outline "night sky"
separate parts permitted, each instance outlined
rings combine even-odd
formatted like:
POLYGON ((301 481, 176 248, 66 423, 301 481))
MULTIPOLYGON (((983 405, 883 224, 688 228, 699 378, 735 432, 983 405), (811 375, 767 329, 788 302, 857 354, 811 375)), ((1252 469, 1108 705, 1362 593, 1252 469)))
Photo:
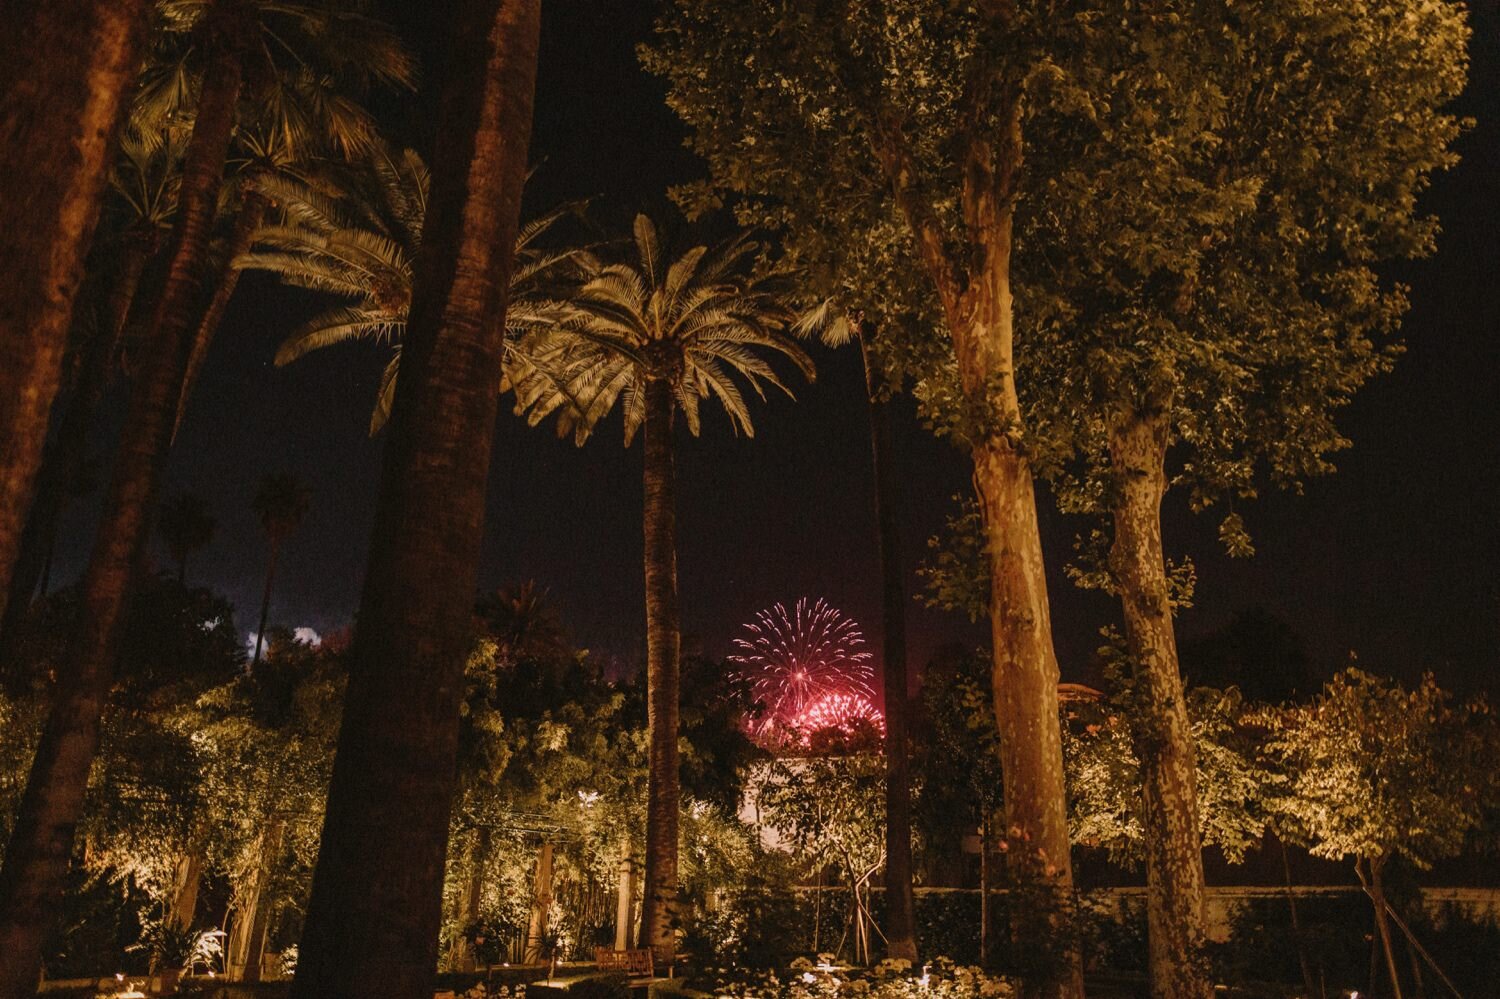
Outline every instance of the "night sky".
MULTIPOLYGON (((1405 355, 1394 373, 1367 387, 1342 422, 1355 447, 1337 457, 1338 474, 1310 483, 1302 496, 1271 495, 1242 508, 1258 548, 1253 560, 1230 560, 1217 548, 1217 517, 1188 515, 1182 496, 1169 497, 1165 523, 1169 550, 1195 558, 1199 577, 1197 605, 1179 621, 1184 639, 1213 631, 1247 608, 1269 610, 1299 633, 1317 666, 1331 672, 1356 652, 1366 669, 1409 677, 1431 668, 1447 686, 1487 688, 1500 655, 1500 225, 1500 15, 1492 3, 1476 18, 1470 87, 1460 109, 1478 123, 1460 142, 1463 165, 1438 179, 1425 204, 1444 220, 1438 255, 1396 274, 1413 286, 1405 355)), ((246 275, 210 358, 174 449, 167 491, 190 490, 207 497, 221 526, 213 544, 189 565, 190 581, 220 589, 236 603, 241 629, 254 625, 266 546, 249 504, 264 472, 293 471, 313 489, 313 511, 285 550, 272 621, 326 631, 347 625, 357 604, 374 507, 381 443, 365 433, 385 348, 362 343, 318 352, 280 370, 271 364, 274 347, 311 304, 258 275, 246 275)), ((679 570, 686 646, 719 657, 744 619, 771 602, 822 595, 862 623, 870 640, 879 642, 879 590, 862 377, 856 353, 817 351, 819 382, 756 409, 756 438, 735 439, 727 419, 706 417, 701 440, 679 431, 679 570)), ((638 661, 644 646, 641 552, 640 443, 622 449, 618 414, 582 449, 518 422, 503 399, 492 472, 482 585, 533 579, 549 590, 574 641, 622 664, 638 661)), ((540 165, 527 196, 531 212, 569 199, 590 198, 592 217, 620 232, 638 209, 662 212, 667 187, 701 174, 657 82, 637 69, 632 47, 647 36, 655 5, 618 0, 552 0, 545 9, 532 161, 540 165)), ((899 428, 898 453, 906 484, 905 548, 913 564, 968 480, 965 456, 925 432, 907 405, 899 428)), ((1056 639, 1065 678, 1089 679, 1098 629, 1115 618, 1109 599, 1075 590, 1061 572, 1080 525, 1057 516, 1044 492, 1041 505, 1056 639)), ((965 620, 912 606, 912 661, 921 664, 946 642, 976 643, 983 633, 965 620)), ((74 505, 66 520, 55 580, 76 576, 91 541, 94 498, 74 505)), ((419 5, 403 5, 414 47, 434 48, 419 5)), ((397 127, 401 139, 422 147, 421 127, 397 127)), ((406 110, 396 122, 421 122, 424 116, 406 110)))

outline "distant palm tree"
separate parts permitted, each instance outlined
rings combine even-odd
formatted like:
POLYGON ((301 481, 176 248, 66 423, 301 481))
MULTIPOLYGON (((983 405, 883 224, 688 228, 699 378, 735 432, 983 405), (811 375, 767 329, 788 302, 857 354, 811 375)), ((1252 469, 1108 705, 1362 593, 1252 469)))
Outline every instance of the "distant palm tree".
POLYGON ((711 396, 724 408, 736 430, 753 436, 750 411, 736 380, 746 382, 763 400, 765 384, 790 393, 763 354, 785 356, 810 379, 815 376, 811 360, 784 330, 793 319, 790 285, 785 275, 751 276, 757 245, 743 236, 717 248, 694 247, 670 263, 663 253, 655 225, 643 214, 634 221, 634 260, 612 263, 588 253, 580 257, 586 280, 568 299, 563 321, 527 337, 508 376, 518 404, 533 425, 556 413, 560 435, 572 434, 579 445, 620 401, 627 445, 643 426, 645 439, 643 479, 649 724, 650 734, 644 936, 664 961, 672 958, 677 876, 679 789, 678 733, 680 634, 676 563, 674 450, 672 439, 674 414, 680 411, 694 436, 700 429, 700 401, 711 396))
MULTIPOLYGON (((392 354, 384 371, 370 423, 372 436, 386 424, 394 400, 404 335, 412 298, 413 263, 421 249, 430 184, 429 170, 415 151, 383 151, 355 168, 326 170, 310 177, 263 176, 256 189, 279 205, 283 222, 260 229, 251 251, 236 258, 236 269, 266 270, 292 285, 335 294, 345 301, 309 319, 282 342, 274 359, 280 367, 316 349, 363 338, 392 344, 392 354)), ((556 319, 557 281, 567 272, 572 252, 542 250, 535 244, 557 221, 575 209, 566 205, 522 225, 517 235, 506 317, 508 354, 515 351, 517 338, 556 319)))
POLYGON ((310 509, 311 495, 305 484, 291 473, 273 473, 264 476, 253 502, 254 509, 269 540, 269 554, 255 649, 251 664, 252 669, 260 662, 277 564, 282 545, 301 523, 310 509))
POLYGON ((185 582, 186 566, 189 555, 205 547, 212 541, 217 525, 206 501, 199 495, 184 492, 163 503, 158 514, 158 530, 177 564, 179 582, 185 582))

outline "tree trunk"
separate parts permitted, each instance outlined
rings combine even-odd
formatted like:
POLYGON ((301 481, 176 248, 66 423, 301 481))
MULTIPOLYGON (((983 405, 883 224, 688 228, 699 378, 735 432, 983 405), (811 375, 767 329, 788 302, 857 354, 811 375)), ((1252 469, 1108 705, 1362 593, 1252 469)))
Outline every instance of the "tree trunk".
POLYGON ((278 817, 271 817, 262 834, 254 886, 249 903, 243 910, 244 918, 238 921, 234 946, 239 981, 253 983, 260 982, 265 945, 273 903, 271 888, 276 866, 280 857, 285 821, 278 817))
POLYGON ((981 822, 980 831, 980 885, 979 966, 987 970, 990 966, 990 946, 991 920, 990 905, 991 821, 987 815, 981 822))
POLYGON ((242 184, 242 201, 233 226, 226 240, 224 264, 215 284, 214 290, 196 330, 174 425, 174 437, 179 428, 209 348, 235 291, 241 270, 233 265, 235 260, 250 249, 263 223, 270 201, 252 186, 253 178, 247 178, 242 184))
POLYGON ((196 914, 198 893, 201 882, 203 856, 201 850, 194 849, 180 859, 175 873, 172 899, 168 917, 170 925, 179 930, 188 930, 192 928, 196 914))
POLYGON ((614 947, 617 951, 631 949, 633 942, 632 924, 633 918, 635 882, 635 865, 630 855, 627 843, 622 852, 617 889, 616 920, 614 947))
POLYGON ((1314 982, 1301 925, 1299 910, 1293 890, 1293 886, 1286 844, 1277 836, 1280 850, 1292 933, 1297 951, 1299 966, 1307 993, 1309 999, 1319 992, 1314 982))
POLYGON ((906 594, 900 544, 900 483, 895 464, 889 400, 880 397, 879 375, 874 369, 868 342, 861 336, 860 343, 867 387, 883 599, 883 688, 885 705, 886 815, 886 949, 889 957, 916 962, 917 956, 913 890, 913 863, 911 843, 911 803, 907 737, 906 594))
POLYGON ((1209 999, 1214 991, 1206 959, 1203 916, 1204 878, 1196 792, 1196 754, 1180 675, 1159 514, 1167 483, 1164 465, 1171 427, 1163 409, 1123 413, 1110 428, 1110 454, 1114 477, 1112 503, 1114 538, 1110 561, 1124 616, 1126 640, 1135 682, 1135 715, 1131 728, 1143 779, 1149 957, 1152 996, 1158 999, 1209 999))
POLYGON ((675 475, 672 430, 674 403, 671 383, 665 378, 653 378, 647 383, 644 431, 644 548, 648 666, 649 765, 643 928, 644 945, 652 948, 662 967, 669 967, 675 950, 680 779, 678 743, 680 629, 676 565, 675 520, 675 475))
POLYGON ((86 346, 71 394, 64 405, 57 431, 47 440, 35 483, 33 500, 23 531, 0 626, 0 663, 9 662, 31 601, 46 570, 56 535, 58 521, 88 457, 88 439, 107 386, 129 310, 156 242, 150 235, 134 234, 126 238, 120 251, 120 264, 97 330, 86 346))
POLYGON ((1383 884, 1383 869, 1386 858, 1378 857, 1367 861, 1369 876, 1365 886, 1374 906, 1377 934, 1389 978, 1392 999, 1402 999, 1399 973, 1392 943, 1383 884))
POLYGON ((530 136, 540 17, 540 0, 461 0, 445 15, 455 33, 432 77, 440 100, 428 216, 388 439, 369 561, 321 843, 292 995, 296 999, 353 999, 374 995, 398 999, 431 999, 436 965, 447 841, 454 788, 464 665, 468 652, 503 349, 504 311, 530 136))
POLYGON ((274 578, 279 556, 280 541, 273 538, 270 547, 261 608, 253 658, 249 668, 253 671, 260 663, 269 613, 269 607, 274 585, 274 578))
MULTIPOLYGON (((0 275, 0 342, 7 344, 7 362, 0 366, 0 620, 4 614, 11 578, 44 449, 50 411, 58 388, 76 294, 99 211, 116 134, 126 111, 138 68, 149 6, 142 0, 51 0, 45 3, 8 4, 4 38, 0 42, 0 180, 0 255, 7 263, 0 275)), ((23 956, 18 973, 10 971, 14 958, 0 955, 0 996, 21 986, 16 975, 34 970, 34 959, 23 956)))
POLYGON ((169 445, 201 277, 201 265, 216 207, 218 189, 234 123, 242 72, 238 46, 218 32, 208 39, 215 52, 206 70, 194 129, 185 158, 168 275, 150 324, 151 357, 132 394, 93 552, 83 581, 80 614, 18 813, 0 880, 0 999, 9 999, 35 984, 40 946, 53 921, 72 852, 73 837, 98 741, 101 716, 109 690, 126 600, 142 554, 169 445))
POLYGON ((1044 910, 1027 915, 1027 906, 1012 906, 1012 934, 1021 952, 1056 959, 1048 982, 1027 983, 1028 992, 1061 999, 1082 997, 1081 961, 1075 937, 1064 925, 1064 911, 1073 901, 1057 689, 1059 670, 1054 649, 1032 472, 1020 444, 1024 422, 1015 380, 1013 302, 1010 273, 1017 175, 1022 160, 1021 93, 1012 82, 995 81, 1000 86, 999 131, 972 129, 960 151, 964 178, 960 202, 969 243, 964 254, 951 253, 941 228, 915 186, 903 135, 883 121, 877 127, 875 152, 916 240, 917 249, 942 304, 969 416, 964 430, 974 467, 973 480, 985 527, 991 584, 992 683, 1004 786, 1005 821, 1015 844, 1006 862, 1013 881, 1044 910))
POLYGON ((1082 996, 1081 969, 1064 914, 1071 904, 1072 885, 1057 692, 1059 670, 1051 638, 1050 616, 1031 471, 1022 454, 1002 440, 975 450, 975 483, 985 521, 992 590, 990 619, 994 659, 992 679, 1004 789, 1004 819, 1011 842, 1007 855, 1007 873, 1029 902, 1010 906, 1013 940, 1020 953, 1049 956, 1056 963, 1052 981, 1038 984, 1040 996, 1082 996))
POLYGON ((468 883, 460 903, 457 921, 459 931, 450 962, 458 971, 471 972, 476 966, 476 957, 468 943, 468 932, 479 920, 482 905, 484 881, 491 847, 492 831, 489 826, 481 826, 476 831, 470 854, 470 870, 468 883))
POLYGON ((552 842, 544 842, 539 850, 534 879, 534 886, 524 959, 525 963, 536 963, 553 956, 547 953, 546 941, 553 888, 553 856, 554 848, 552 842))

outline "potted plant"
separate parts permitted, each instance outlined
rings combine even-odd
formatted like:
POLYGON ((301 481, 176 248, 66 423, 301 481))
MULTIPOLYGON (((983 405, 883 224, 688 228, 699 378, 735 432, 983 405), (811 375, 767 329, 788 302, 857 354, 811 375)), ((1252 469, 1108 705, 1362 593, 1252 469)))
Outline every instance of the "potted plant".
POLYGON ((180 927, 168 920, 157 920, 149 923, 144 927, 138 948, 146 950, 150 954, 153 973, 158 980, 158 990, 164 992, 174 991, 185 967, 194 954, 198 944, 200 935, 191 929, 180 927))

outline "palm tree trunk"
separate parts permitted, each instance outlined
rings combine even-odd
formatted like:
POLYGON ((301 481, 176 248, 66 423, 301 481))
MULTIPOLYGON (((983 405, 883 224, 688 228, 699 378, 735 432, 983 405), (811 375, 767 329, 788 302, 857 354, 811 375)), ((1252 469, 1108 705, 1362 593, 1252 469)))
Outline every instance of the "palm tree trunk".
MULTIPOLYGON (((0 147, 7 152, 0 162, 0 245, 0 342, 7 344, 8 362, 0 367, 0 619, 4 614, 12 574, 43 453, 50 411, 59 384, 73 306, 96 221, 115 140, 138 69, 148 10, 145 0, 54 0, 20 6, 25 13, 8 19, 0 49, 0 147)), ((7 987, 8 971, 0 970, 0 991, 7 987)))
POLYGON ((649 757, 643 929, 644 945, 651 947, 662 967, 669 967, 675 950, 680 782, 678 743, 680 661, 680 628, 676 565, 675 520, 675 473, 672 434, 674 402, 671 382, 664 378, 653 378, 647 382, 644 425, 644 518, 649 757))
POLYGON ((1110 455, 1115 477, 1113 499, 1114 539, 1110 562, 1123 611, 1126 639, 1137 687, 1137 708, 1132 727, 1134 747, 1141 762, 1148 889, 1147 906, 1151 991, 1156 999, 1208 999, 1214 992, 1204 950, 1204 878, 1196 792, 1196 754, 1180 675, 1160 522, 1160 507, 1168 484, 1164 464, 1171 429, 1163 406, 1122 414, 1110 428, 1110 455))
POLYGON ((324 826, 292 995, 294 999, 431 998, 436 967, 450 810, 454 791, 464 664, 469 644, 503 349, 504 309, 527 161, 539 36, 540 0, 462 0, 451 5, 452 40, 433 76, 440 103, 428 215, 385 458, 370 555, 324 826))
POLYGON ((885 705, 886 817, 886 949, 889 957, 916 962, 917 956, 913 888, 913 862, 911 842, 911 803, 907 737, 907 697, 906 596, 900 546, 899 478, 895 467, 889 399, 882 398, 868 342, 861 336, 860 343, 866 381, 875 485, 875 498, 882 579, 883 661, 883 688, 885 705))
POLYGON ((0 999, 22 995, 35 984, 41 944, 54 919, 72 851, 73 838, 99 736, 100 719, 110 689, 121 622, 132 578, 140 561, 170 441, 200 280, 200 267, 215 212, 218 188, 234 124, 241 77, 239 49, 215 40, 215 52, 205 73, 193 135, 185 156, 171 261, 162 294, 149 325, 151 357, 132 394, 95 545, 82 585, 82 609, 37 751, 0 875, 0 999))
POLYGON ((616 919, 614 945, 615 950, 631 949, 633 941, 633 921, 635 882, 636 876, 635 867, 628 841, 622 845, 618 876, 616 906, 616 919))
POLYGON ((277 567, 280 545, 278 540, 273 539, 271 543, 262 600, 253 658, 249 668, 253 671, 260 663, 273 588, 275 572, 277 567))
POLYGON ((126 239, 120 251, 120 263, 101 326, 85 349, 71 397, 67 399, 57 431, 46 444, 36 481, 31 510, 27 518, 0 625, 0 663, 10 662, 18 633, 47 564, 55 539, 59 518, 87 458, 89 434, 106 389, 129 309, 154 248, 152 237, 137 235, 126 239))
POLYGON ((203 853, 201 849, 193 848, 179 860, 175 873, 169 919, 171 926, 181 930, 191 929, 196 913, 198 896, 202 877, 203 853))
POLYGON ((253 187, 253 179, 247 178, 243 183, 242 203, 226 241, 224 266, 217 278, 212 295, 196 330, 174 425, 174 437, 181 424, 188 403, 210 346, 236 289, 241 270, 234 266, 234 261, 250 249, 262 225, 270 203, 266 196, 253 187))

